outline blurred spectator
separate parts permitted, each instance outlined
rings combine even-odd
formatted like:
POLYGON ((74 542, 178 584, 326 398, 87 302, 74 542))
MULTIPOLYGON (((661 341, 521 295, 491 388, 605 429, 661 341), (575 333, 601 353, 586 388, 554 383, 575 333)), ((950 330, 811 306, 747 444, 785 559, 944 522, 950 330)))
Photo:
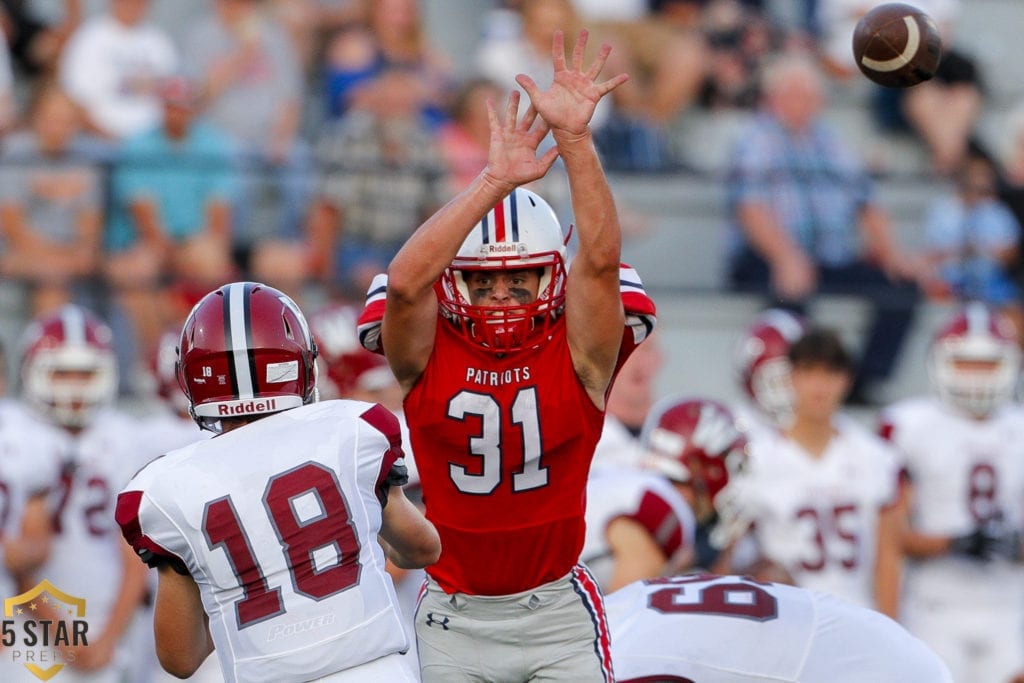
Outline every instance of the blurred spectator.
POLYGON ((102 220, 102 180, 100 171, 87 154, 88 142, 82 138, 80 112, 66 95, 53 85, 39 93, 30 116, 31 128, 14 133, 5 140, 0 171, 0 221, 4 242, 0 270, 6 278, 13 278, 28 284, 31 314, 39 315, 55 309, 82 294, 89 280, 98 270, 102 220))
POLYGON ((366 6, 367 21, 365 25, 356 25, 343 30, 330 41, 325 58, 325 67, 328 115, 333 119, 342 116, 353 108, 369 106, 365 100, 375 97, 368 89, 382 73, 393 66, 413 71, 418 77, 408 84, 415 93, 423 116, 431 128, 439 125, 445 118, 442 101, 449 90, 451 66, 446 56, 438 52, 428 44, 417 0, 363 0, 366 6))
POLYGON ((232 162, 233 148, 225 134, 214 126, 195 118, 200 96, 195 84, 181 77, 171 77, 161 84, 158 91, 163 104, 162 124, 125 141, 112 181, 112 214, 104 245, 108 251, 105 270, 118 301, 132 320, 139 347, 138 359, 152 358, 160 334, 170 323, 160 305, 160 290, 171 281, 179 281, 203 292, 233 277, 230 256, 231 208, 235 180, 232 162))
MULTIPOLYGON (((543 87, 551 78, 551 37, 556 30, 561 30, 567 36, 572 36, 585 26, 573 7, 572 0, 521 0, 515 4, 515 12, 502 8, 493 13, 478 50, 477 62, 479 73, 506 89, 518 88, 514 77, 520 73, 528 73, 543 87)), ((630 89, 635 86, 630 82, 614 91, 611 97, 599 103, 591 124, 604 163, 609 169, 623 171, 664 170, 675 165, 666 131, 653 121, 638 116, 630 107, 645 97, 630 89)), ((625 72, 634 75, 636 71, 627 50, 613 49, 603 69, 604 73, 625 72)), ((591 43, 598 45, 607 37, 602 36, 591 43)))
POLYGON ((366 0, 269 0, 270 9, 276 21, 285 28, 290 36, 304 69, 308 71, 313 65, 319 63, 322 58, 328 36, 332 36, 338 31, 365 20, 368 8, 366 0))
POLYGON ((161 108, 156 89, 159 80, 169 75, 178 67, 177 51, 167 32, 146 20, 150 5, 150 0, 110 0, 108 10, 87 20, 74 32, 60 58, 59 75, 61 85, 84 110, 89 129, 105 137, 119 139, 150 129, 160 121, 161 108))
POLYGON ((836 132, 819 117, 826 100, 823 79, 811 61, 799 56, 782 56, 767 66, 763 77, 764 95, 761 111, 737 142, 729 173, 729 209, 733 222, 730 276, 734 290, 766 292, 781 305, 801 312, 814 293, 837 293, 863 296, 873 304, 873 316, 850 400, 855 403, 872 402, 879 383, 890 376, 911 321, 918 294, 914 281, 923 267, 903 252, 893 237, 887 215, 874 201, 872 184, 861 163, 836 132))
POLYGON ((16 108, 14 88, 14 76, 11 64, 11 57, 4 34, 0 31, 0 136, 12 127, 16 119, 16 108))
POLYGON ((616 98, 616 108, 625 115, 659 127, 669 126, 694 100, 703 81, 706 64, 705 42, 698 31, 684 31, 660 21, 651 13, 646 0, 571 0, 585 26, 592 31, 596 39, 609 42, 630 67, 630 81, 616 98))
POLYGON ((489 123, 486 103, 488 99, 496 103, 500 102, 506 93, 492 81, 482 78, 474 78, 463 83, 452 98, 449 121, 439 129, 437 140, 440 151, 445 160, 452 182, 452 191, 459 191, 467 186, 486 165, 490 135, 489 123))
POLYGON ((61 54, 68 39, 78 27, 82 19, 81 0, 62 0, 63 13, 59 22, 49 23, 34 14, 32 0, 0 0, 0 28, 5 36, 18 70, 29 77, 47 80, 55 74, 61 54))
MULTIPOLYGON (((1012 212, 1020 225, 1024 227, 1024 102, 1016 106, 1008 115, 1001 139, 1003 146, 999 151, 1001 162, 1000 167, 998 196, 1012 212)), ((1015 256, 1007 266, 1008 273, 1018 289, 1024 292, 1024 245, 1018 240, 1015 256)), ((1020 240, 1024 240, 1023 233, 1020 240)), ((1021 341, 1024 343, 1024 334, 1021 341)))
POLYGON ((339 288, 341 293, 356 301, 366 290, 374 275, 384 271, 397 251, 416 227, 451 197, 444 164, 433 138, 417 113, 418 98, 415 93, 416 72, 401 68, 390 68, 377 78, 373 97, 366 105, 325 128, 316 146, 322 172, 311 214, 309 232, 316 272, 339 288))
POLYGON ((960 301, 980 301, 999 308, 1019 307, 1019 292, 1005 268, 1016 259, 1021 230, 1017 219, 1010 210, 997 196, 997 173, 992 161, 982 155, 973 155, 962 162, 954 177, 955 192, 934 201, 928 212, 925 224, 927 245, 927 256, 936 271, 944 293, 960 301))
POLYGON ((700 96, 700 103, 710 109, 752 109, 756 107, 759 95, 759 75, 763 62, 782 48, 782 33, 763 13, 736 0, 712 0, 705 9, 701 24, 708 46, 707 73, 700 96))
POLYGON ((214 0, 211 11, 199 21, 188 37, 185 71, 201 85, 210 121, 237 139, 244 175, 234 215, 234 240, 241 265, 248 266, 249 250, 263 237, 274 239, 297 239, 306 212, 311 176, 311 159, 309 147, 299 136, 304 83, 300 62, 287 33, 272 21, 264 6, 256 0, 214 0))
MULTIPOLYGON (((964 158, 982 107, 983 81, 975 60, 954 45, 954 25, 960 10, 960 0, 916 0, 912 4, 927 13, 938 25, 943 38, 942 58, 934 78, 911 88, 875 88, 876 115, 883 129, 898 131, 912 130, 926 145, 931 155, 933 168, 940 173, 953 172, 964 158)), ((819 0, 823 43, 824 63, 829 72, 841 80, 860 75, 852 55, 851 38, 856 23, 865 13, 886 0, 819 0)))

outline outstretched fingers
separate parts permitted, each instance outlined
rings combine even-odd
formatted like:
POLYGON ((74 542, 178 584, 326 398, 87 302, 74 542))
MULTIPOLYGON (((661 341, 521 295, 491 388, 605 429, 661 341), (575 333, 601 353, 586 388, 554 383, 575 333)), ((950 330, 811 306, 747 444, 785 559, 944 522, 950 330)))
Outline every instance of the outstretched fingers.
POLYGON ((538 162, 543 171, 540 176, 546 175, 558 157, 559 153, 557 147, 550 147, 539 160, 538 162))
POLYGON ((505 126, 511 129, 515 129, 517 120, 520 100, 520 94, 518 90, 514 89, 510 92, 506 109, 504 123, 505 126))
POLYGON ((599 92, 602 97, 609 92, 613 90, 629 80, 628 74, 622 73, 597 85, 599 92))
POLYGON ((552 46, 552 55, 554 68, 555 72, 561 71, 566 69, 565 51, 564 44, 564 35, 561 30, 557 30, 553 33, 552 46))
POLYGON ((591 66, 587 71, 586 75, 590 80, 595 81, 603 68, 612 49, 611 45, 607 43, 601 44, 601 46, 593 64, 591 66))
POLYGON ((520 119, 517 127, 522 132, 528 132, 532 126, 538 115, 537 111, 531 102, 522 118, 520 119))
POLYGON ((582 71, 584 56, 589 34, 586 29, 581 29, 578 35, 576 43, 573 50, 572 59, 572 67, 574 71, 582 71))

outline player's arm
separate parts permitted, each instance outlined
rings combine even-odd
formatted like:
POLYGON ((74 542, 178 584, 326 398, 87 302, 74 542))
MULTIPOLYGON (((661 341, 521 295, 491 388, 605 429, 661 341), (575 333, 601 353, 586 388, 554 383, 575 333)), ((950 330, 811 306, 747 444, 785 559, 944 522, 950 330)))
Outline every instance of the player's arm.
POLYGON ((199 588, 190 575, 180 573, 167 562, 159 566, 158 587, 154 615, 154 627, 156 652, 161 665, 168 673, 180 678, 187 678, 195 672, 214 649, 213 642, 208 629, 208 619, 203 608, 199 588))
POLYGON ((894 619, 898 619, 902 570, 903 549, 901 539, 905 528, 906 510, 901 497, 895 503, 880 510, 878 520, 876 557, 874 573, 874 588, 876 609, 894 619))
POLYGON ((487 166, 471 184, 422 224, 404 244, 390 264, 382 336, 387 358, 400 384, 407 392, 422 372, 433 348, 437 311, 437 304, 433 286, 454 258, 468 234, 487 212, 518 186, 538 179, 544 175, 558 156, 553 148, 537 159, 537 147, 548 131, 532 109, 518 117, 519 93, 512 91, 504 116, 500 119, 492 103, 488 102, 490 140, 487 166))
POLYGON ((49 554, 52 535, 52 529, 46 491, 30 497, 23 512, 21 528, 17 538, 4 540, 3 546, 5 567, 15 578, 29 575, 46 561, 49 554))
POLYGON ((77 669, 85 671, 93 671, 107 666, 113 658, 118 643, 127 629, 146 592, 146 584, 147 568, 139 562, 135 552, 123 539, 120 544, 122 570, 119 591, 104 630, 98 634, 90 634, 89 644, 74 648, 75 656, 72 666, 77 669))
POLYGON ((571 63, 567 66, 563 34, 556 30, 552 43, 555 82, 545 91, 541 91, 529 76, 519 75, 516 80, 527 92, 534 107, 550 127, 567 172, 578 233, 579 248, 568 274, 566 313, 568 340, 576 371, 595 404, 603 408, 605 394, 614 373, 624 322, 624 316, 619 289, 619 268, 621 257, 621 231, 613 197, 594 145, 590 124, 596 105, 607 94, 627 80, 624 73, 603 82, 596 81, 611 49, 609 45, 602 45, 594 62, 588 68, 583 65, 588 33, 581 30, 572 52, 571 63))
POLYGON ((657 543, 645 527, 638 521, 625 517, 619 517, 612 521, 606 529, 606 539, 614 560, 614 567, 612 576, 604 590, 609 593, 635 581, 660 576, 665 569, 667 558, 657 543))
POLYGON ((389 559, 398 567, 404 569, 422 568, 435 563, 440 556, 441 546, 438 534, 433 525, 405 495, 401 486, 391 486, 387 498, 387 503, 383 509, 383 520, 380 536, 386 543, 382 544, 389 559))

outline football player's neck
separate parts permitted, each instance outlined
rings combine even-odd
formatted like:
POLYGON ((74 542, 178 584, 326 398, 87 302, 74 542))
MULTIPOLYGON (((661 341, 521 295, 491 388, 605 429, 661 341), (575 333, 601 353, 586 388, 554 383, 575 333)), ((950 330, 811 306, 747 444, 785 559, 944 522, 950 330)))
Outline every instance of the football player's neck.
POLYGON ((819 414, 815 413, 809 414, 799 410, 794 413, 792 421, 784 431, 787 437, 799 444, 802 448, 815 457, 821 457, 824 453, 835 434, 835 429, 832 423, 832 414, 819 414))

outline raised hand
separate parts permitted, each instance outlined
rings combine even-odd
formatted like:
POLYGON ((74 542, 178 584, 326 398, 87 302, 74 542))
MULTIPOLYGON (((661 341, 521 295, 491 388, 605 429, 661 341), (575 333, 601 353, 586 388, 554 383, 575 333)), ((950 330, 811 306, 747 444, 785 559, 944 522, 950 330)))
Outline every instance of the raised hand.
POLYGON ((515 79, 529 96, 533 107, 553 130, 576 135, 585 134, 597 104, 603 96, 628 80, 628 75, 623 73, 600 83, 596 80, 611 50, 611 46, 607 43, 602 45, 596 58, 589 68, 583 69, 583 60, 589 33, 585 29, 580 31, 571 55, 571 67, 567 66, 563 34, 560 30, 554 33, 552 43, 552 53, 554 68, 554 78, 551 87, 542 92, 530 76, 520 73, 515 79))
POLYGON ((520 119, 518 114, 520 95, 518 91, 511 91, 503 120, 499 118, 493 102, 489 100, 487 104, 490 127, 490 140, 487 166, 485 172, 491 179, 511 188, 536 180, 544 176, 559 155, 557 149, 552 148, 537 158, 537 147, 550 129, 543 119, 539 120, 535 109, 531 106, 520 119))

